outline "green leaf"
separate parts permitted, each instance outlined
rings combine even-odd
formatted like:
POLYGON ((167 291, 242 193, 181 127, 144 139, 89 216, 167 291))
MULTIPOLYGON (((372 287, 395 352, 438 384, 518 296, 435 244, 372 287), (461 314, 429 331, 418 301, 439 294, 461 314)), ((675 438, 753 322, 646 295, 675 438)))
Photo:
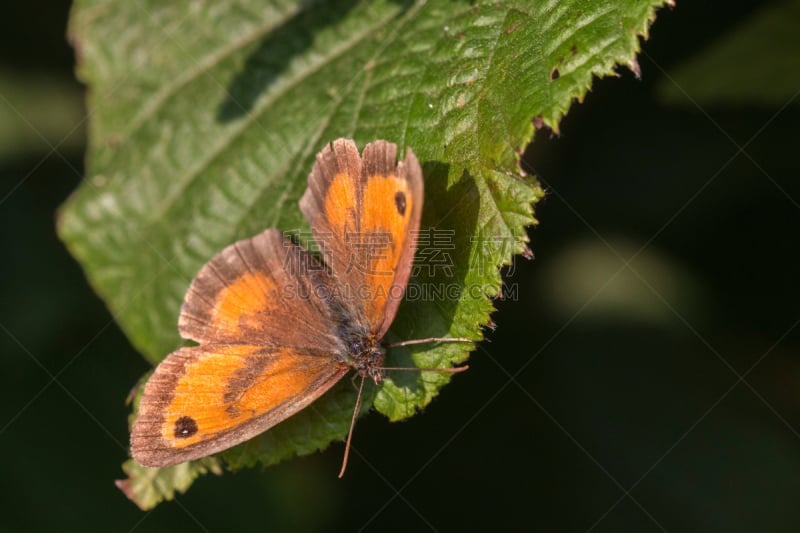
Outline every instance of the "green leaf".
POLYGON ((129 478, 116 481, 116 486, 142 509, 147 510, 154 507, 163 500, 172 500, 176 492, 184 493, 198 476, 210 472, 220 475, 222 471, 218 459, 214 457, 206 457, 206 458, 165 468, 153 469, 143 467, 130 458, 121 466, 129 478))
POLYGON ((771 108, 783 106, 788 102, 798 105, 800 100, 796 98, 800 80, 800 33, 797 28, 800 17, 800 0, 787 1, 767 4, 753 16, 748 18, 736 29, 700 51, 672 70, 669 78, 664 78, 656 88, 660 96, 665 102, 687 106, 739 106, 745 104, 754 104, 771 108))
MULTIPOLYGON (((388 335, 389 340, 450 336, 479 339, 503 283, 498 269, 527 248, 526 228, 535 222, 532 205, 544 194, 536 181, 518 169, 518 156, 534 136, 534 123, 555 128, 573 100, 583 98, 595 75, 612 75, 617 64, 636 68, 635 55, 662 0, 514 2, 369 1, 262 1, 169 3, 84 0, 74 5, 70 33, 81 58, 79 73, 90 87, 91 126, 87 178, 60 213, 59 232, 135 346, 154 364, 182 343, 175 324, 184 293, 197 270, 224 246, 270 227, 304 231, 308 228, 297 206, 315 155, 325 143, 339 137, 353 137, 359 146, 379 137, 413 149, 424 166, 426 192, 422 228, 433 228, 431 246, 444 239, 444 264, 424 264, 409 286, 447 292, 407 297, 388 335)), ((356 394, 347 379, 309 408, 250 442, 223 454, 230 467, 273 463, 287 457, 320 449, 345 436, 356 394)), ((430 372, 397 372, 367 396, 365 411, 370 404, 393 420, 405 418, 430 402, 450 375, 430 372)), ((470 346, 433 344, 390 350, 390 366, 444 367, 466 360, 470 346)))

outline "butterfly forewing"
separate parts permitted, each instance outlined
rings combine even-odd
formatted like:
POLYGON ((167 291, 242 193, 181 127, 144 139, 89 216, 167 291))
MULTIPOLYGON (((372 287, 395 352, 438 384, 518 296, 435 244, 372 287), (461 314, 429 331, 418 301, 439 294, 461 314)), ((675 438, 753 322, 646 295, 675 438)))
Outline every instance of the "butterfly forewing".
POLYGON ((301 209, 311 225, 315 239, 341 290, 342 300, 360 314, 359 318, 377 338, 381 338, 392 323, 409 278, 422 210, 423 180, 419 163, 410 148, 404 161, 398 163, 396 145, 380 140, 366 146, 361 158, 353 141, 339 139, 326 147, 319 155, 308 180, 308 188, 300 203, 301 209))
POLYGON ((287 348, 266 348, 262 346, 232 345, 206 345, 179 349, 162 362, 148 382, 140 405, 131 440, 132 455, 140 464, 153 467, 167 466, 213 454, 245 441, 266 430, 304 408, 333 386, 347 372, 348 368, 335 365, 331 359, 321 354, 314 356, 287 348))
POLYGON ((340 336, 341 323, 349 321, 341 305, 332 305, 333 281, 321 264, 308 252, 286 240, 278 230, 268 230, 254 238, 238 242, 226 248, 201 269, 186 295, 179 322, 182 336, 201 342, 200 346, 179 349, 168 356, 157 368, 145 387, 131 439, 133 457, 146 466, 166 466, 210 454, 230 447, 268 429, 303 408, 326 391, 348 371, 335 358, 346 350, 340 336))

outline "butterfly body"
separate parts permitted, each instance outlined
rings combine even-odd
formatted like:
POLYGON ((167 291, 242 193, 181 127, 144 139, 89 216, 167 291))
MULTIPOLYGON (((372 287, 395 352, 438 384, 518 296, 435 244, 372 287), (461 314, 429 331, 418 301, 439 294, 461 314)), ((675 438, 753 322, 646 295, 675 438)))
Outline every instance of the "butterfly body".
POLYGON ((376 342, 374 338, 365 338, 367 339, 354 340, 349 347, 351 350, 344 362, 354 370, 359 377, 372 379, 375 384, 379 384, 385 377, 386 373, 384 369, 385 353, 385 349, 376 342))
POLYGON ((179 333, 199 345, 180 348, 166 357, 147 381, 131 436, 132 456, 142 465, 156 467, 172 465, 219 452, 271 428, 319 398, 350 371, 379 384, 385 377, 385 350, 382 341, 395 316, 410 275, 422 209, 423 181, 420 165, 410 148, 404 161, 397 162, 396 145, 380 140, 367 145, 361 157, 353 141, 340 139, 329 144, 318 156, 299 206, 309 223, 320 253, 314 254, 288 239, 276 228, 228 246, 198 272, 187 292, 179 318, 179 333))

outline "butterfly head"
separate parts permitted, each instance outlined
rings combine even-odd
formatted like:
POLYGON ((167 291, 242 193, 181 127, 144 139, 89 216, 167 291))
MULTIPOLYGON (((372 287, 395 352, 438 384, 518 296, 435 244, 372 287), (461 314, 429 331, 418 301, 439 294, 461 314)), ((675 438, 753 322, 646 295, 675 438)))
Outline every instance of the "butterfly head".
POLYGON ((384 368, 385 350, 376 339, 373 335, 366 335, 353 336, 347 344, 348 352, 344 362, 355 370, 360 377, 372 379, 378 385, 385 377, 386 373, 384 368))

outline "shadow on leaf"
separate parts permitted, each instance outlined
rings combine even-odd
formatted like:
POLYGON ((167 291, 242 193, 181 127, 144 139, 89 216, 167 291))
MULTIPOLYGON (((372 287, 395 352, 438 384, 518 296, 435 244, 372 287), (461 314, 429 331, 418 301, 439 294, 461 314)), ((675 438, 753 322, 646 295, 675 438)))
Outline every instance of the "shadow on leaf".
MULTIPOLYGON (((304 56, 321 30, 335 26, 355 7, 360 3, 355 0, 340 0, 332 2, 322 2, 310 0, 304 2, 297 13, 264 37, 260 45, 248 56, 241 71, 235 75, 226 91, 226 96, 217 108, 217 121, 224 123, 231 122, 248 114, 253 108, 256 101, 286 70, 293 59, 304 56)), ((405 0, 396 0, 402 7, 401 13, 405 12, 412 3, 405 0)))

